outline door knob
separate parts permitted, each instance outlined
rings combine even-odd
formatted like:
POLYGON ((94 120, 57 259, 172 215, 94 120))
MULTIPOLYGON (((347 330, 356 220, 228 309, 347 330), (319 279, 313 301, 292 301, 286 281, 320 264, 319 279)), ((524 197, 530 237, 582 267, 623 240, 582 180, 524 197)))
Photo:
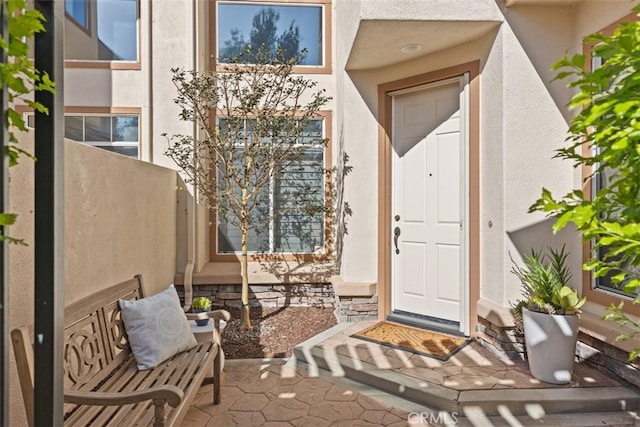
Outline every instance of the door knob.
POLYGON ((400 227, 395 227, 394 232, 394 239, 395 253, 398 254, 400 253, 398 246, 398 239, 401 233, 400 227))

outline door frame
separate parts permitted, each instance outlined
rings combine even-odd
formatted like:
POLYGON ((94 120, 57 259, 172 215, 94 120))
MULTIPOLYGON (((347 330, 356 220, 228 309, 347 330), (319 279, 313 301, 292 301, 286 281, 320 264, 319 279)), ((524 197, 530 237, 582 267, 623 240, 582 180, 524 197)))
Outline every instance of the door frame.
POLYGON ((468 214, 466 220, 468 228, 467 238, 468 298, 468 313, 466 325, 461 324, 464 334, 475 338, 475 329, 477 321, 477 302, 479 298, 480 271, 479 266, 480 255, 479 238, 479 61, 474 61, 378 85, 378 158, 378 282, 378 318, 383 321, 392 311, 392 255, 391 251, 392 209, 392 146, 391 142, 392 126, 392 98, 391 93, 463 75, 468 72, 469 80, 469 93, 467 109, 468 121, 468 179, 467 183, 468 201, 468 214))

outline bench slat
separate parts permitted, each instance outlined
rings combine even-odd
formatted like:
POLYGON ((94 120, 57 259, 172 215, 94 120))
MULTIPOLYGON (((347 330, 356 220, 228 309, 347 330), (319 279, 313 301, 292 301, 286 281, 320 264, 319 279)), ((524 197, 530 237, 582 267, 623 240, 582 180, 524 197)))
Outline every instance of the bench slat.
MULTIPOLYGON (((174 364, 175 368, 167 384, 176 386, 185 392, 185 397, 177 408, 169 408, 171 416, 174 416, 173 411, 181 415, 173 420, 176 424, 180 423, 188 408, 196 394, 200 385, 209 371, 212 365, 214 357, 220 357, 218 345, 211 342, 206 342, 201 344, 188 354, 184 361, 174 364)), ((150 424, 153 414, 147 413, 142 421, 142 425, 150 424)), ((216 381, 220 380, 218 373, 216 381)))
MULTIPOLYGON (((166 367, 183 363, 187 353, 181 353, 162 363, 154 369, 143 371, 138 371, 135 364, 132 366, 134 378, 134 384, 128 383, 127 388, 133 386, 134 389, 141 388, 148 388, 159 385, 173 385, 168 381, 171 370, 166 367)), ((153 412, 150 401, 130 407, 109 408, 102 413, 98 419, 99 423, 110 421, 116 424, 120 424, 120 420, 127 415, 138 417, 149 411, 153 412)), ((115 385, 118 391, 122 391, 122 384, 115 385)), ((130 422, 131 426, 136 423, 130 422)), ((195 349, 190 350, 195 352, 195 349)))

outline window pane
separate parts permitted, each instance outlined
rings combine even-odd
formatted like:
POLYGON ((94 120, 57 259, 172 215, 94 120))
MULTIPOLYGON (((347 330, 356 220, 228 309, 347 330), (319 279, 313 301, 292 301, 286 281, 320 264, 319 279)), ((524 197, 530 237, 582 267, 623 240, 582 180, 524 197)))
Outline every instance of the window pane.
POLYGON ((70 16, 81 26, 85 28, 88 26, 87 19, 87 7, 86 0, 65 0, 65 10, 66 14, 70 16))
POLYGON ((112 141, 117 142, 137 142, 139 138, 138 116, 116 116, 112 118, 112 141))
POLYGON ((64 120, 65 130, 65 138, 71 139, 77 141, 82 142, 84 141, 83 134, 83 116, 65 116, 64 120))
POLYGON ((288 168, 284 175, 277 180, 274 197, 274 207, 276 211, 287 211, 286 215, 278 217, 274 225, 274 235, 275 251, 280 252, 313 252, 323 248, 324 244, 324 214, 322 210, 325 202, 324 198, 323 149, 314 148, 308 150, 302 158, 288 168))
MULTIPOLYGON (((265 50, 271 59, 277 59, 277 50, 281 49, 286 59, 292 58, 305 49, 300 65, 323 66, 323 42, 322 37, 323 27, 322 6, 308 5, 262 5, 253 3, 228 3, 218 2, 217 17, 217 55, 222 63, 227 63, 250 45, 255 51, 261 48, 265 50)), ((256 63, 256 56, 250 55, 240 61, 244 63, 256 63)))
MULTIPOLYGON (((269 234, 269 225, 266 221, 269 215, 270 209, 269 197, 270 191, 269 186, 266 186, 258 197, 255 207, 250 211, 250 224, 259 225, 249 230, 248 237, 248 251, 253 252, 270 252, 270 247, 269 242, 270 238, 269 234)), ((238 222, 236 216, 231 212, 226 213, 229 221, 226 221, 221 213, 224 211, 225 202, 221 202, 217 205, 222 208, 219 212, 218 219, 218 253, 232 253, 241 251, 241 233, 240 228, 232 224, 238 222)), ((240 168, 242 164, 242 150, 238 149, 236 153, 236 158, 235 167, 240 168)), ((221 128, 225 130, 230 122, 221 120, 221 128)), ((234 193, 239 197, 240 191, 239 187, 234 186, 234 193)), ((223 170, 219 169, 219 182, 222 182, 223 170)))
POLYGON ((111 142, 111 117, 85 116, 85 142, 111 142))
POLYGON ((90 31, 83 31, 71 25, 65 25, 65 59, 72 60, 99 61, 138 61, 138 0, 110 0, 88 1, 74 0, 74 3, 82 3, 83 8, 90 8, 95 17, 95 25, 89 27, 90 31))
MULTIPOLYGON (((324 167, 324 148, 316 146, 312 148, 300 147, 306 150, 303 155, 286 169, 282 176, 274 178, 258 199, 258 205, 252 213, 253 221, 261 224, 249 233, 249 252, 268 252, 305 253, 316 252, 324 248, 324 209, 325 204, 324 167), (269 222, 264 220, 276 213, 276 219, 269 222)), ((218 221, 218 253, 232 253, 241 251, 241 236, 238 227, 231 225, 233 217, 227 223, 220 214, 218 221)), ((250 129, 258 122, 227 119, 219 119, 219 127, 222 134, 233 132, 239 146, 245 138, 250 137, 250 129)), ((307 125, 302 133, 302 139, 308 142, 315 142, 323 137, 323 120, 318 118, 307 125)), ((237 166, 241 165, 242 150, 237 149, 237 166)), ((219 183, 225 175, 219 170, 219 183)), ((225 207, 219 203, 221 213, 225 207)))

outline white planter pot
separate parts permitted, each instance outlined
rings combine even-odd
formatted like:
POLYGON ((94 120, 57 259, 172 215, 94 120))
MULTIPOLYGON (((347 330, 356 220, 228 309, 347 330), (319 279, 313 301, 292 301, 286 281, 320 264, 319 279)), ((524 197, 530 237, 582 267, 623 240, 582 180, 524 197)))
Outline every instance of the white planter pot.
POLYGON ((565 384, 571 382, 579 323, 579 317, 575 315, 552 315, 530 311, 524 308, 523 315, 524 334, 528 360, 531 373, 534 377, 548 383, 565 384))

